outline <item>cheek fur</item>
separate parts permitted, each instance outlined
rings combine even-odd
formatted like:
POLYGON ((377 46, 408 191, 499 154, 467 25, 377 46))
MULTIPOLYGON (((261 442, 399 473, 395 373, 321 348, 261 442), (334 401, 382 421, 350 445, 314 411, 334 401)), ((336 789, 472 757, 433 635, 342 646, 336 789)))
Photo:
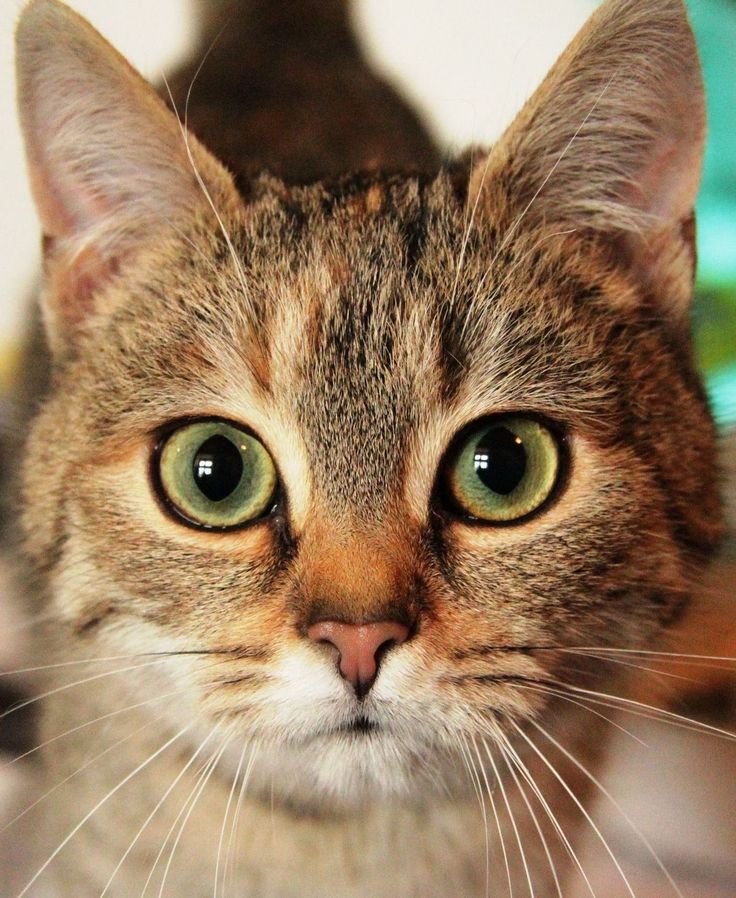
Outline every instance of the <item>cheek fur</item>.
POLYGON ((234 652, 234 658, 221 658, 211 676, 202 673, 207 706, 229 714, 257 708, 257 719, 286 733, 288 721, 307 732, 315 725, 297 711, 299 694, 312 710, 323 701, 339 701, 342 685, 334 670, 299 634, 300 622, 326 603, 344 612, 353 600, 357 609, 409 595, 421 581, 421 595, 409 596, 417 604, 418 623, 415 641, 399 658, 405 672, 384 695, 399 707, 416 704, 427 709, 447 708, 449 695, 461 700, 468 713, 502 709, 523 715, 540 699, 514 689, 513 681, 553 675, 560 660, 551 653, 525 657, 527 649, 601 642, 613 619, 632 618, 629 639, 640 638, 657 625, 657 617, 681 598, 682 588, 670 543, 656 526, 646 534, 636 525, 645 499, 651 503, 646 519, 656 522, 658 495, 623 450, 601 450, 579 438, 574 445, 572 472, 567 490, 540 520, 509 528, 449 526, 444 535, 443 562, 425 554, 408 576, 407 535, 379 540, 366 555, 366 538, 332 549, 329 514, 301 548, 295 563, 288 562, 273 526, 265 523, 230 534, 200 533, 171 520, 152 496, 143 448, 101 465, 80 466, 68 512, 70 523, 65 570, 67 582, 107 583, 107 591, 77 589, 66 610, 80 630, 116 613, 144 619, 199 650, 234 652), (407 574, 400 577, 389 562, 389 543, 407 574), (641 596, 656 599, 656 613, 641 610, 641 596))

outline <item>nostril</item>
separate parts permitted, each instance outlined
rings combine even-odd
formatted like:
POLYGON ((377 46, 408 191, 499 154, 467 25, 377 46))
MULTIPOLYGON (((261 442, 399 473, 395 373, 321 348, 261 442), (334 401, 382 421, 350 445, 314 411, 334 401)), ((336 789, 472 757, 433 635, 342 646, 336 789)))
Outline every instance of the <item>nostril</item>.
POLYGON ((353 687, 359 697, 363 697, 370 688, 377 674, 378 667, 386 653, 393 647, 406 641, 409 636, 409 627, 396 621, 384 621, 366 624, 349 624, 338 621, 320 621, 308 628, 307 637, 313 642, 330 644, 336 648, 339 654, 338 665, 340 673, 353 687))
POLYGON ((307 628, 307 636, 309 640, 319 644, 328 644, 333 646, 339 650, 338 642, 340 634, 335 632, 337 628, 341 626, 338 622, 330 621, 321 621, 307 628))
POLYGON ((385 654, 393 647, 406 640, 398 640, 394 638, 390 638, 386 640, 376 649, 375 656, 376 665, 379 666, 385 654))

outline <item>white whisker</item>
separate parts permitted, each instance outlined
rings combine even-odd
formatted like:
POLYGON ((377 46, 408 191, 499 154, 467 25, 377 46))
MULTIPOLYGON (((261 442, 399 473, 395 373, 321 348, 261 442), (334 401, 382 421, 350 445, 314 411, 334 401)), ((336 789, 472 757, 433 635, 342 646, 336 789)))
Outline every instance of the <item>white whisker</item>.
POLYGON ((591 781, 622 816, 632 830, 641 841, 654 861, 666 878, 679 898, 685 898, 664 864, 654 849, 651 843, 601 781, 597 778, 556 739, 535 720, 531 718, 530 723, 591 781))
POLYGON ((157 898, 162 898, 165 889, 166 881, 172 865, 175 854, 188 822, 199 800, 211 777, 215 771, 229 743, 231 736, 228 736, 223 742, 213 760, 213 762, 209 770, 203 778, 193 799, 190 804, 188 809, 182 820, 172 846, 163 875, 157 898))
POLYGON ((506 750, 500 742, 499 747, 506 766, 512 778, 532 820, 544 850, 553 878, 557 892, 559 898, 564 898, 554 862, 548 843, 536 814, 522 785, 518 775, 510 758, 506 750))
POLYGON ((568 152, 611 86, 618 74, 616 70, 611 76, 600 92, 586 116, 577 128, 542 182, 505 236, 491 263, 491 267, 508 244, 529 211, 566 156, 568 152))
POLYGON ((55 849, 18 894, 15 898, 23 898, 57 856, 88 820, 113 796, 140 772, 152 762, 183 735, 191 727, 187 726, 182 729, 172 737, 127 775, 112 789, 75 825, 69 833, 55 849))
POLYGON ((255 762, 257 747, 255 744, 251 751, 247 766, 243 774, 230 833, 228 839, 226 854, 225 866, 223 872, 223 886, 226 887, 228 872, 228 865, 230 868, 231 879, 235 876, 236 870, 236 855, 232 847, 237 843, 238 829, 243 802, 248 782, 255 762))
POLYGON ((216 731, 219 724, 216 724, 194 752, 189 760, 168 787, 153 809, 142 824, 112 872, 99 897, 104 898, 108 891, 121 867, 153 818, 165 801, 205 747, 207 743, 216 731))
POLYGON ((135 665, 118 668, 98 674, 70 683, 65 684, 28 699, 23 700, 0 714, 0 720, 8 716, 13 713, 30 706, 49 697, 73 688, 97 681, 106 677, 146 668, 156 664, 159 664, 169 659, 165 657, 135 665))
POLYGON ((506 750, 516 765, 520 773, 532 790, 565 848, 569 856, 575 865, 593 898, 597 897, 589 878, 583 866, 568 837, 553 811, 549 803, 526 765, 519 754, 505 735, 500 730, 496 735, 500 738, 506 750))
MULTIPOLYGON (((458 741, 461 752, 461 756, 468 772, 479 803, 484 826, 485 851, 486 865, 486 896, 488 896, 490 891, 490 841, 487 812, 477 772, 471 762, 469 751, 469 747, 464 737, 460 737, 458 741)), ((508 864, 506 862, 506 868, 510 879, 510 872, 508 864)), ((499 828, 499 836, 502 837, 499 828)))
POLYGON ((562 776, 539 748, 516 722, 512 720, 511 724, 542 761, 572 800, 583 815, 611 859, 625 886, 630 898, 637 898, 628 878, 619 861, 598 826, 593 819, 590 814, 562 776))
POLYGON ((685 728, 716 736, 731 741, 736 741, 736 733, 698 721, 692 719, 680 714, 635 700, 623 697, 562 683, 561 686, 579 696, 591 697, 588 701, 599 700, 601 704, 605 701, 617 703, 619 709, 632 713, 654 714, 656 719, 660 719, 685 728))
POLYGON ((129 741, 141 732, 152 725, 164 721, 163 717, 150 720, 126 736, 120 739, 87 761, 73 772, 57 783, 41 796, 35 800, 0 829, 0 835, 7 830, 39 804, 76 776, 92 765, 98 760, 120 746, 129 741))
POLYGON ((623 667, 653 674, 659 677, 674 679, 693 684, 698 684, 699 681, 691 677, 639 664, 619 658, 607 657, 603 654, 589 652, 581 653, 586 657, 593 658, 609 664, 614 664, 623 667))
MULTIPOLYGON (((8 671, 0 671, 0 677, 6 677, 79 666, 125 661, 135 658, 152 658, 164 653, 132 653, 128 654, 97 658, 79 659, 53 663, 52 664, 35 666, 20 668, 8 671)), ((173 654, 166 657, 178 657, 173 654)))
POLYGON ((529 868, 521 837, 509 798, 496 763, 491 750, 488 744, 485 740, 481 740, 486 754, 491 765, 503 799, 512 827, 519 850, 520 855, 531 898, 535 898, 535 893, 529 868))
POLYGON ((473 745, 478 761, 478 768, 482 776, 491 805, 500 839, 503 858, 506 872, 510 898, 513 898, 513 878, 511 874, 511 867, 501 822, 485 768, 475 739, 473 737, 473 745))
POLYGON ((490 162, 491 154, 487 152, 479 187, 476 193, 468 223, 464 232, 457 264, 454 281, 450 296, 450 307, 452 308, 454 305, 467 250, 469 240, 474 224, 490 162))
MULTIPOLYGON (((185 121, 181 122, 168 82, 164 75, 164 83, 169 96, 184 143, 187 157, 197 182, 204 196, 214 215, 227 246, 237 274, 243 293, 242 300, 248 303, 249 297, 245 275, 242 267, 242 263, 235 249, 232 239, 216 206, 209 190, 196 164, 190 143, 187 119, 188 115, 188 105, 192 84, 190 86, 185 105, 185 121)), ((206 55, 199 67, 204 64, 206 55)))
POLYGON ((39 744, 13 757, 4 765, 0 769, 3 770, 64 738, 96 724, 112 718, 149 705, 173 696, 188 692, 188 689, 180 689, 161 694, 149 699, 107 713, 85 722, 54 736, 39 744))
POLYGON ((220 879, 220 866, 225 832, 230 813, 230 809, 232 804, 243 766, 248 743, 244 742, 241 752, 236 770, 228 796, 219 837, 216 857, 213 898, 217 898, 220 879))

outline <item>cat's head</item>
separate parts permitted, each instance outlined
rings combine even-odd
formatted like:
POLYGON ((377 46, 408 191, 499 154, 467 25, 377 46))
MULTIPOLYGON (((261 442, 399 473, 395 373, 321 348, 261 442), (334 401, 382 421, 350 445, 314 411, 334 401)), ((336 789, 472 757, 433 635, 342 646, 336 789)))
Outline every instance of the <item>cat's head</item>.
POLYGON ((712 427, 692 359, 688 321, 694 262, 692 210, 699 177, 704 125, 701 77, 692 35, 680 0, 610 0, 596 13, 498 144, 461 167, 428 180, 377 174, 296 189, 265 175, 237 192, 228 173, 177 121, 147 84, 85 23, 57 1, 34 0, 21 18, 18 36, 20 107, 34 192, 46 237, 44 312, 55 361, 54 386, 33 427, 24 466, 27 550, 48 579, 51 603, 73 651, 140 655, 139 689, 162 696, 172 719, 264 745, 259 761, 286 793, 349 797, 406 790, 475 735, 545 709, 556 677, 575 683, 576 647, 648 645, 680 612, 719 534, 712 427))

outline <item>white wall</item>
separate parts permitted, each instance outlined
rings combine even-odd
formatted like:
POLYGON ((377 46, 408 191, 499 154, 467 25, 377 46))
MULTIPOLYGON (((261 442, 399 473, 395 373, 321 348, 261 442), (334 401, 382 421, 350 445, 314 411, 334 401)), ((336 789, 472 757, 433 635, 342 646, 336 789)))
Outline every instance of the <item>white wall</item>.
MULTIPOLYGON (((400 79, 448 147, 492 140, 518 108, 595 5, 593 0, 443 0, 357 0, 357 17, 368 51, 378 66, 400 79)), ((0 0, 0 120, 3 124, 0 159, 0 346, 18 336, 28 287, 38 266, 38 238, 37 225, 26 183, 21 143, 15 121, 12 48, 13 24, 23 4, 20 0, 0 0)), ((187 0, 71 0, 71 5, 84 15, 148 77, 155 78, 185 52, 192 35, 187 0)))

